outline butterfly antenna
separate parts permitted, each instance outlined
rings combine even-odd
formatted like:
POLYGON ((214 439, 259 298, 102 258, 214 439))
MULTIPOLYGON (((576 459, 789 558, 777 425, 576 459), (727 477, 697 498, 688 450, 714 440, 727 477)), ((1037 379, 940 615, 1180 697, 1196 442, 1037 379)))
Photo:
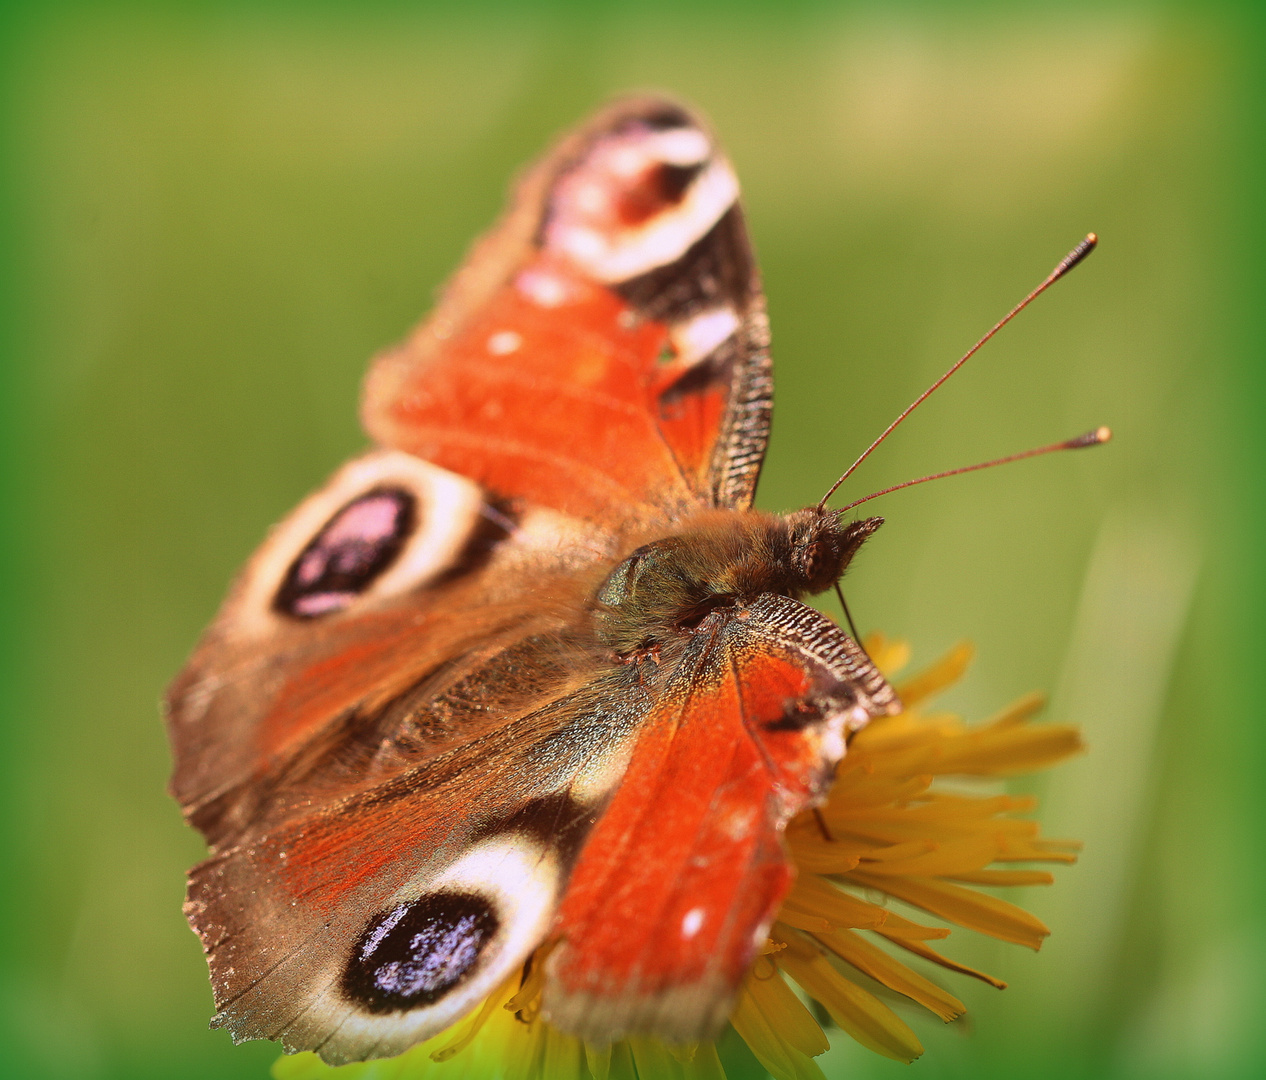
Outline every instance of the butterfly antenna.
POLYGON ((865 652, 865 647, 855 625, 848 606, 841 588, 837 580, 833 585, 842 606, 845 617, 852 632, 854 640, 865 652))
POLYGON ((1109 427, 1101 426, 1080 436, 1060 442, 1024 451, 988 461, 928 475, 901 483, 870 494, 847 505, 839 513, 844 513, 882 495, 935 480, 1005 464, 1058 451, 1078 449, 1102 444, 1111 440, 1112 433, 1109 427))
MULTIPOLYGON (((887 437, 925 400, 942 385, 987 342, 1018 314, 1053 284, 1082 262, 1096 247, 1098 240, 1096 234, 1090 233, 1061 261, 1047 277, 982 337, 950 368, 891 422, 888 426, 831 487, 819 502, 817 509, 819 513, 823 512, 828 501, 835 492, 887 437)), ((1024 456, 1047 452, 1054 447, 1030 452, 1024 456)), ((982 468, 984 464, 970 468, 982 468)))

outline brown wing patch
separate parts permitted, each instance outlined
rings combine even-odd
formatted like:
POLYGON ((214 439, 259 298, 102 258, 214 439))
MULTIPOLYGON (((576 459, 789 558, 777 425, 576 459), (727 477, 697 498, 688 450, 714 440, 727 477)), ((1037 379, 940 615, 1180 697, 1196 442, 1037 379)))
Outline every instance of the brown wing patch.
MULTIPOLYGON (((648 702, 630 669, 620 668, 575 691, 568 682, 515 708, 505 701, 495 726, 441 753, 416 758, 411 767, 345 797, 319 802, 321 776, 301 777, 281 791, 240 842, 192 871, 186 910, 207 951, 219 1013, 215 1022, 239 1038, 277 1038, 289 1049, 315 1049, 334 1063, 395 1054, 451 1024, 515 970, 546 934, 573 856, 622 770, 631 736, 648 702)), ((498 658, 484 668, 481 681, 513 690, 513 673, 524 656, 498 658)))
MULTIPOLYGON (((485 502, 478 486, 401 452, 377 452, 348 464, 277 527, 244 570, 203 641, 167 693, 167 717, 175 764, 171 787, 187 816, 217 846, 247 827, 282 776, 298 768, 317 768, 328 746, 349 743, 348 724, 438 672, 455 681, 515 640, 574 624, 613 539, 553 512, 528 510, 512 518, 485 502), (313 613, 292 613, 278 603, 316 542, 347 520, 347 507, 364 505, 366 494, 386 490, 408 492, 416 518, 386 566, 376 557, 367 563, 352 544, 350 566, 375 571, 366 579, 317 574, 310 597, 332 595, 326 586, 335 581, 340 602, 313 613)), ((321 558, 336 562, 343 552, 327 544, 321 558)), ((338 772, 329 782, 348 783, 347 775, 338 772)))

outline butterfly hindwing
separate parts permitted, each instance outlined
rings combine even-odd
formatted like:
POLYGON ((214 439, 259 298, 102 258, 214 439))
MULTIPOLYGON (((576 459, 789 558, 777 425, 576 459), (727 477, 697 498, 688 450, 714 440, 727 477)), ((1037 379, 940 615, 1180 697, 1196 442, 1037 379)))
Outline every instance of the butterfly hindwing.
MULTIPOLYGON (((239 1038, 275 1038, 289 1049, 317 1049, 332 1063, 394 1054, 450 1025, 517 970, 547 933, 576 853, 619 775, 648 698, 628 684, 634 673, 620 670, 571 692, 563 679, 526 713, 500 717, 498 726, 434 756, 417 747, 414 766, 393 770, 391 778, 316 806, 298 788, 248 835, 192 872, 188 908, 209 955, 219 1013, 215 1022, 239 1038)), ((551 660, 519 645, 480 671, 481 685, 496 680, 526 660, 546 670, 551 660)), ((441 705, 478 711, 459 684, 441 705)))

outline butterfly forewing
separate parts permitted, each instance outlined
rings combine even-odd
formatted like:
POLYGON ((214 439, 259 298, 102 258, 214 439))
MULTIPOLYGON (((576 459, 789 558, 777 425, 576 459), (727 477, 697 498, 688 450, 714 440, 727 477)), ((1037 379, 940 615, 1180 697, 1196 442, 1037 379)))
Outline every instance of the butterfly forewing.
POLYGON ((480 244, 435 313, 402 347, 379 358, 371 370, 363 411, 366 427, 379 440, 471 478, 505 496, 525 499, 615 528, 626 521, 662 521, 705 506, 749 506, 767 439, 771 391, 764 301, 737 201, 738 187, 732 167, 702 122, 678 106, 653 99, 619 103, 569 138, 525 177, 506 221, 480 244))

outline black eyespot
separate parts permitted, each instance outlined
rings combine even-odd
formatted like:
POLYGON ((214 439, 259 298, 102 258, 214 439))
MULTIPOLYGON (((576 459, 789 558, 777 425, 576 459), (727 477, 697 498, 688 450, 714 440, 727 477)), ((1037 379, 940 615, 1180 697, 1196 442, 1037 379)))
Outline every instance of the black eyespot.
POLYGON ((658 131, 680 128, 693 127, 693 122, 688 113, 679 107, 666 103, 656 107, 651 111, 641 116, 632 118, 627 122, 627 126, 638 125, 644 125, 658 131))
POLYGON ((675 205, 680 203, 690 185, 703 169, 705 163, 683 166, 665 163, 657 170, 654 182, 660 199, 665 203, 675 205))
POLYGON ((272 605, 276 611, 298 618, 314 618, 346 608, 394 562, 417 524, 414 495, 400 489, 376 489, 346 504, 321 529, 290 566, 272 605))
POLYGON ((380 1014, 403 1011, 437 1002, 476 969, 481 953, 500 925, 487 899, 470 893, 436 893, 377 915, 357 941, 341 981, 344 993, 369 1012, 380 1014))
POLYGON ((823 712, 815 705, 805 700, 792 700, 787 703, 781 716, 774 720, 764 722, 762 726, 766 731, 785 731, 798 732, 823 720, 823 712))

